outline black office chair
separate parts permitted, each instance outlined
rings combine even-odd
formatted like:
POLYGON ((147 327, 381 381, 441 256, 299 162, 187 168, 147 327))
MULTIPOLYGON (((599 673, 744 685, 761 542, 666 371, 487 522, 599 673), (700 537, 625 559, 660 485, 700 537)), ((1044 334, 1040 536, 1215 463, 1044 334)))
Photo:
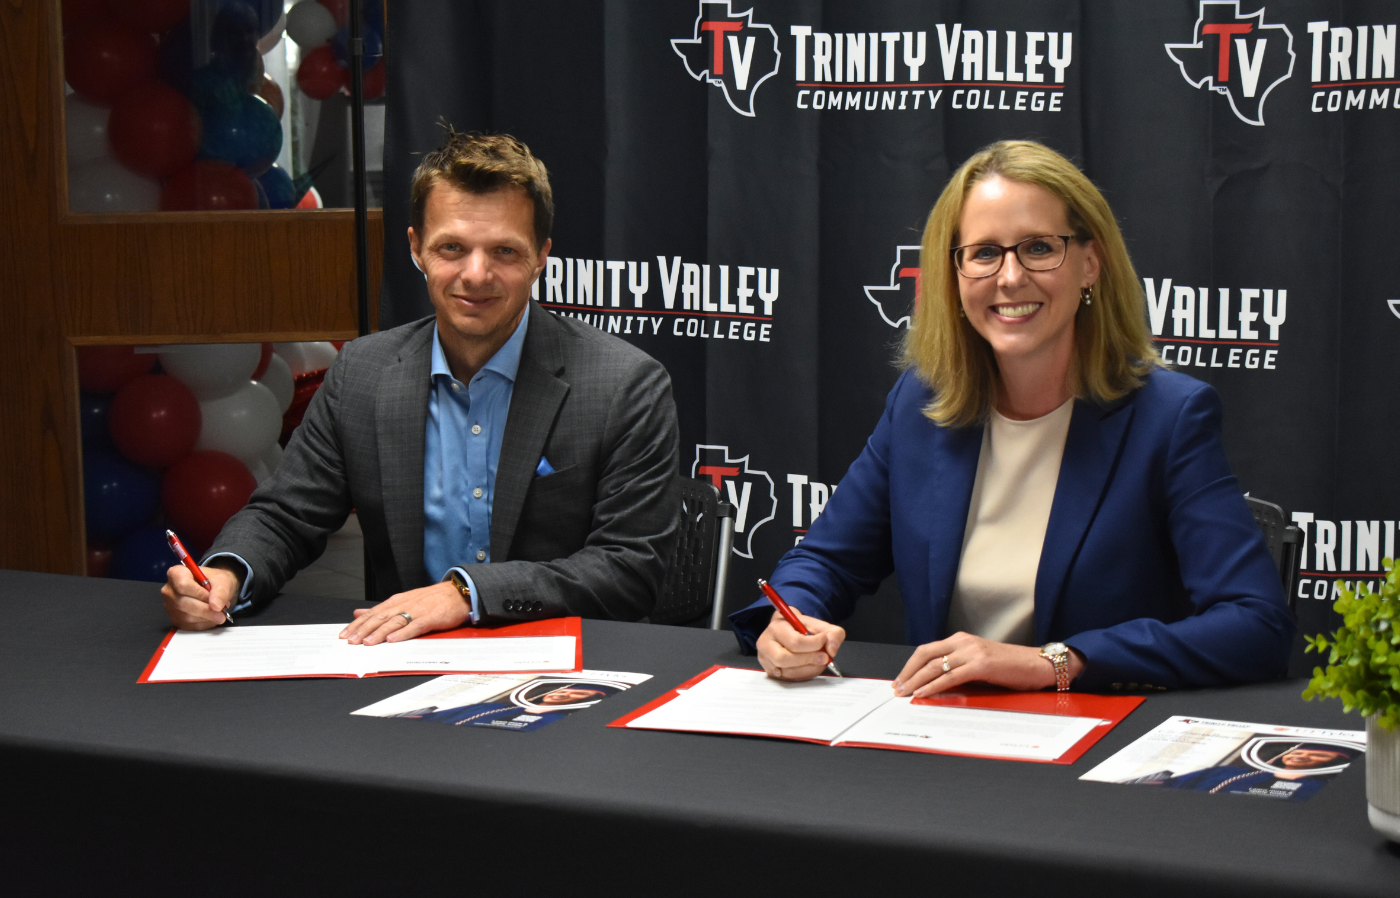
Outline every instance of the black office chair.
POLYGON ((715 620, 722 613, 734 532, 735 510, 733 505, 720 499, 718 490, 709 482, 678 476, 677 480, 681 495, 681 514, 680 533, 660 598, 648 619, 656 624, 690 624, 700 621, 709 613, 711 627, 716 629, 715 620))
POLYGON ((1290 611, 1295 611, 1296 587, 1302 544, 1302 530, 1295 525, 1289 523, 1282 508, 1275 504, 1247 495, 1245 499, 1252 515, 1263 533, 1271 555, 1278 570, 1285 590, 1290 611))

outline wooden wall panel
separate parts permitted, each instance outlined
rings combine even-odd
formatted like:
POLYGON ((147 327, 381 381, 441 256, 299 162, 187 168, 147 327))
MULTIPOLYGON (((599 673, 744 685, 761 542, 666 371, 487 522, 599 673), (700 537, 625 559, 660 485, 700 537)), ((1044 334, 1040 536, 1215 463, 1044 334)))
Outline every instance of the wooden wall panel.
MULTIPOLYGON (((0 399, 0 567, 77 574, 84 568, 81 468, 74 347, 79 345, 351 338, 356 333, 353 216, 348 211, 109 216, 79 216, 66 214, 62 148, 60 38, 57 0, 0 0, 0 316, 0 362, 4 370, 0 399)), ((373 212, 370 223, 371 296, 377 299, 382 241, 382 219, 373 212)))

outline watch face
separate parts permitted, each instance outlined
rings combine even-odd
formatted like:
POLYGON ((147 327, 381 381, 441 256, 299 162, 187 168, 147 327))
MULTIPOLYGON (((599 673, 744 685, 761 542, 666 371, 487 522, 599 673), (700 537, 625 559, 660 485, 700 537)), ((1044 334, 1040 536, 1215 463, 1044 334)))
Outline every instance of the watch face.
POLYGON ((1042 654, 1049 656, 1054 656, 1063 655, 1068 652, 1068 648, 1063 643, 1057 642, 1051 642, 1042 647, 1042 654))

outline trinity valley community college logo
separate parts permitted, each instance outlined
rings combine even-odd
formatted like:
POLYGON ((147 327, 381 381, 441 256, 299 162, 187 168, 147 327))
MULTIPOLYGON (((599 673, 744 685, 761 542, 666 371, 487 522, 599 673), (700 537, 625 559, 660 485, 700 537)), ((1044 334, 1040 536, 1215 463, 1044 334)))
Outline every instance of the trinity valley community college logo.
POLYGON ((907 326, 918 298, 920 281, 920 246, 903 245, 896 248, 895 260, 892 266, 888 285, 864 286, 866 297, 877 307, 883 320, 892 327, 907 326))
POLYGON ((767 472, 749 467, 749 456, 731 458, 728 447, 721 445, 697 445, 695 461, 690 475, 693 479, 710 480, 720 492, 722 498, 726 499, 736 508, 734 553, 742 557, 752 559, 752 538, 757 529, 775 517, 777 504, 773 481, 767 472))
POLYGON ((754 117, 754 96, 759 86, 778 71, 781 56, 776 31, 769 25, 752 22, 752 9, 739 13, 730 12, 730 0, 705 0, 700 4, 692 38, 673 39, 670 44, 683 61, 692 78, 720 87, 731 109, 745 116, 754 117))
POLYGON ((1263 104, 1272 90, 1291 76, 1295 59, 1291 32, 1284 24, 1265 24, 1263 8, 1247 15, 1240 14, 1238 0, 1201 0, 1194 32, 1195 42, 1190 44, 1165 44, 1166 52, 1178 65, 1185 80, 1194 88, 1204 87, 1227 98, 1236 116, 1246 124, 1263 126, 1263 104))

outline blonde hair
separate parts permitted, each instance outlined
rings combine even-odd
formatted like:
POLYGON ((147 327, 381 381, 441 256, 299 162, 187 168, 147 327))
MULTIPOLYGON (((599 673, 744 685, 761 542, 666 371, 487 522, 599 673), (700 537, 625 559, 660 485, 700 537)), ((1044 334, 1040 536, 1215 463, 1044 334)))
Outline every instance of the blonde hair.
POLYGON ((1003 141, 988 146, 970 158, 954 174, 929 215, 922 239, 920 293, 903 346, 902 362, 930 386, 935 394, 923 413, 939 425, 962 426, 986 420, 994 402, 999 377, 992 348, 962 315, 958 277, 950 252, 957 242, 965 197, 976 184, 993 176, 1042 187, 1064 201, 1069 224, 1078 240, 1093 240, 1100 264, 1100 276, 1091 289, 1092 306, 1081 306, 1075 325, 1076 348, 1071 375, 1075 396, 1107 404, 1140 386, 1145 375, 1161 363, 1146 323, 1144 296, 1114 216, 1102 194, 1075 165, 1055 151, 1032 141, 1003 141))
POLYGON ((550 235, 554 216, 552 190, 544 164, 534 157, 525 145, 510 135, 487 135, 459 132, 446 125, 447 139, 442 146, 426 154, 414 174, 410 188, 411 222, 416 232, 422 234, 428 195, 437 184, 445 183, 457 189, 476 194, 484 194, 512 186, 521 189, 532 202, 535 249, 541 248, 550 235))

